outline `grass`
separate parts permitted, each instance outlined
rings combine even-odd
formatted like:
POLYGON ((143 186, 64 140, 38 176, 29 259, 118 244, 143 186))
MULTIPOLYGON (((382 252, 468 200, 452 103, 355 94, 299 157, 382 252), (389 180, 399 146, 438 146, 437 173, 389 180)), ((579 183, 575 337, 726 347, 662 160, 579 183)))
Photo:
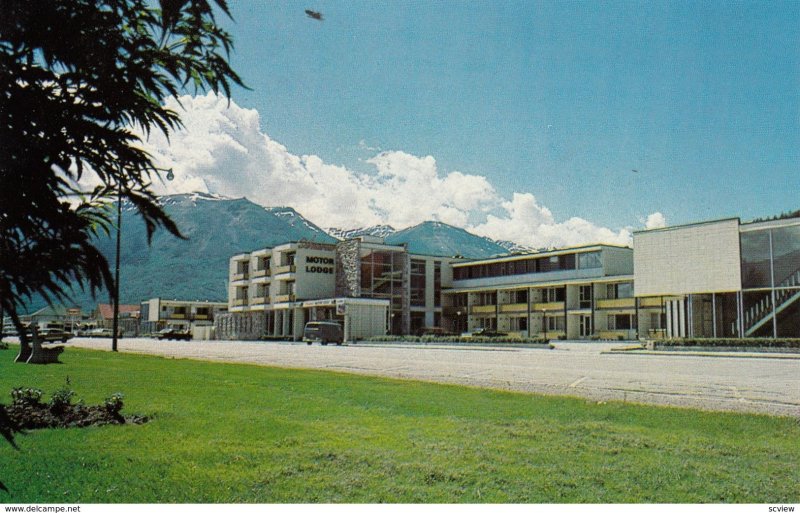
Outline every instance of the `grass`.
POLYGON ((135 503, 232 502, 427 502, 614 503, 618 502, 739 503, 800 503, 800 427, 796 419, 709 412, 559 398, 314 371, 302 371, 67 349, 60 365, 39 366, 12 364, 15 351, 0 351, 0 401, 9 403, 11 387, 35 386, 50 394, 69 379, 78 396, 91 405, 116 392, 125 393, 125 414, 145 414, 154 417, 149 424, 35 431, 18 437, 20 452, 0 444, 0 477, 12 494, 0 493, 0 502, 131 502, 135 503))

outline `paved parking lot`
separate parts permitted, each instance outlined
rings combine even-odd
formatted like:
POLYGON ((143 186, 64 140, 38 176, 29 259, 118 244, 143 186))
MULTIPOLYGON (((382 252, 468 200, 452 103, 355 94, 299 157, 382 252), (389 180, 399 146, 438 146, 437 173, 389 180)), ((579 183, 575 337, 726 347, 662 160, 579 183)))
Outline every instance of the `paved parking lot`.
MULTIPOLYGON (((540 393, 577 396, 599 401, 617 400, 718 410, 741 411, 800 417, 800 358, 739 357, 635 354, 607 354, 608 350, 621 344, 563 342, 556 344, 556 349, 463 347, 453 346, 391 345, 310 346, 290 342, 162 341, 140 338, 119 340, 119 351, 187 358, 239 362, 283 367, 317 369, 540 393)), ((89 339, 75 338, 68 345, 110 351, 111 339, 89 339)))

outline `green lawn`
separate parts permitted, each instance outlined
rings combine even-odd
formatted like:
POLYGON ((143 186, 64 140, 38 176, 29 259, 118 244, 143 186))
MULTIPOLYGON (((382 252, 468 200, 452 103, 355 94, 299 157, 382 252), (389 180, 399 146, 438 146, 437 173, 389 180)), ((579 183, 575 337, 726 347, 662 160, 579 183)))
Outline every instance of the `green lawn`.
POLYGON ((123 413, 152 415, 149 424, 78 429, 33 431, 18 438, 21 452, 0 444, 0 477, 13 493, 0 493, 0 502, 613 502, 753 502, 800 503, 800 426, 796 419, 716 413, 549 397, 313 371, 302 371, 67 349, 60 365, 39 366, 12 364, 16 350, 0 351, 0 401, 8 404, 12 387, 33 385, 49 394, 69 380, 80 398, 95 404, 116 391, 126 395, 123 413))

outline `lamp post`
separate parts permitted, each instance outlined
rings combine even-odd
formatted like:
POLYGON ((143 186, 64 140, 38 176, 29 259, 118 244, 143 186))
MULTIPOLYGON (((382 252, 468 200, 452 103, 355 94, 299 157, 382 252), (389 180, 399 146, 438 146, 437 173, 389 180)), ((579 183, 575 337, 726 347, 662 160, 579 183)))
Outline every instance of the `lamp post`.
MULTIPOLYGON (((121 237, 122 209, 121 211, 122 191, 122 184, 121 180, 118 184, 117 226, 116 235, 115 275, 114 280, 114 291, 113 298, 114 302, 112 328, 112 351, 117 353, 118 347, 119 315, 120 267, 121 237)), ((174 177, 173 169, 168 169, 166 175, 167 181, 172 181, 174 177)))
POLYGON ((121 224, 122 218, 121 214, 122 188, 121 180, 118 185, 117 225, 116 238, 115 272, 114 285, 114 292, 113 296, 114 302, 112 328, 112 352, 117 352, 118 343, 119 291, 120 258, 121 238, 121 224))
POLYGON ((542 320, 543 328, 543 335, 546 342, 547 339, 547 324, 546 311, 544 308, 542 311, 543 316, 542 320))

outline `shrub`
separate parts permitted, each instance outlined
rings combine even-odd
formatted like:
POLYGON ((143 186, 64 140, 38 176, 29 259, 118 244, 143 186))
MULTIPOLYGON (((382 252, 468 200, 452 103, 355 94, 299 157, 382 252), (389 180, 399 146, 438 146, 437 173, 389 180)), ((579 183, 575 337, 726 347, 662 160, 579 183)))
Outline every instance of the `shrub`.
POLYGON ((8 343, 1 340, 0 341, 0 350, 8 350, 9 348, 10 347, 8 343))
POLYGON ((43 394, 42 390, 36 388, 32 388, 14 388, 11 393, 12 401, 12 405, 27 406, 32 406, 39 405, 43 394))
POLYGON ((124 396, 120 393, 114 393, 109 397, 104 400, 103 406, 110 414, 115 415, 119 415, 119 413, 124 406, 123 401, 124 396))
POLYGON ((50 411, 55 414, 59 414, 64 412, 72 406, 72 398, 77 394, 69 388, 69 379, 67 378, 65 385, 53 392, 49 404, 50 411))
POLYGON ((694 347, 698 346, 709 347, 739 347, 762 348, 771 348, 800 349, 800 338, 780 338, 776 339, 770 338, 689 338, 685 339, 670 339, 656 340, 654 344, 658 347, 694 347))

